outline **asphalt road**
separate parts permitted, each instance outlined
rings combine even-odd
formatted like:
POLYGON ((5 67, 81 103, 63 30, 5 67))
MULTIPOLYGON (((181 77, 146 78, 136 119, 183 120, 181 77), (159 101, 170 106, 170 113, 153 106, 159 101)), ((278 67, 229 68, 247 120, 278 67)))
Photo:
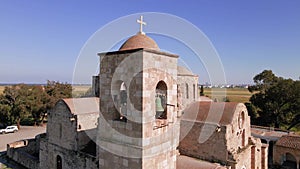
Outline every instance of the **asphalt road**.
POLYGON ((26 139, 34 138, 37 135, 41 133, 45 133, 46 131, 46 127, 42 127, 26 126, 21 126, 18 132, 14 133, 2 134, 0 134, 0 153, 4 151, 6 151, 6 147, 8 143, 10 143, 21 140, 26 139))

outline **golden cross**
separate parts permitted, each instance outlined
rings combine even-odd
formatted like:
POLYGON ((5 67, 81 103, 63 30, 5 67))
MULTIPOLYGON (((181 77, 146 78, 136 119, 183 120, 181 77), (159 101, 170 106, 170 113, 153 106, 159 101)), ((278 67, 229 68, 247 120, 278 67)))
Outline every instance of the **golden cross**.
POLYGON ((141 20, 137 20, 137 23, 141 24, 140 25, 140 32, 138 33, 145 34, 143 31, 143 25, 146 25, 146 22, 143 21, 143 17, 141 14, 140 19, 141 20))

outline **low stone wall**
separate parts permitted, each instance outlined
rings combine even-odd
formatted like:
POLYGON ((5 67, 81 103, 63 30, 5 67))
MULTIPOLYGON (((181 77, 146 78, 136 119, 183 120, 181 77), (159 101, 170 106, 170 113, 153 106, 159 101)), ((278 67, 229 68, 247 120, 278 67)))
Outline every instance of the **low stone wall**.
POLYGON ((7 145, 7 156, 11 159, 27 168, 32 169, 38 169, 39 165, 38 151, 37 153, 36 150, 38 145, 36 139, 32 139, 30 140, 23 140, 8 144, 7 145))

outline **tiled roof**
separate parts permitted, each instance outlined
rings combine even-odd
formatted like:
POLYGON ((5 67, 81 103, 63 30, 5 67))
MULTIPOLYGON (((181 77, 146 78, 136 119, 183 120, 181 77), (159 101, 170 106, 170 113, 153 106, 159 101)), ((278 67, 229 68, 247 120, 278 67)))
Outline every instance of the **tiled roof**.
POLYGON ((216 163, 212 163, 205 161, 204 161, 190 157, 182 155, 178 156, 177 157, 177 161, 176 161, 178 169, 225 169, 227 168, 216 163))
POLYGON ((276 143, 277 146, 279 146, 295 149, 300 150, 300 136, 298 135, 284 135, 286 136, 282 136, 276 143))
POLYGON ((215 123, 223 125, 231 124, 233 119, 233 117, 239 103, 229 102, 209 102, 205 101, 201 102, 201 101, 191 103, 185 110, 183 110, 184 113, 182 119, 185 120, 192 120, 200 122, 208 122, 215 123))
POLYGON ((95 113, 99 113, 100 109, 99 108, 99 98, 97 97, 88 97, 86 98, 74 98, 62 99, 63 102, 67 105, 70 110, 71 113, 76 115, 81 114, 95 113))

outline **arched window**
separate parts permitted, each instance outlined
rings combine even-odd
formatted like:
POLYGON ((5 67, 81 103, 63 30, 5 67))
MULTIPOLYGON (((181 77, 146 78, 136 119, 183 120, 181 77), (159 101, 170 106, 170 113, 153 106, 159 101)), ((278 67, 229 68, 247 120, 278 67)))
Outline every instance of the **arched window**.
POLYGON ((61 140, 62 136, 62 126, 63 125, 59 124, 59 137, 61 140))
POLYGON ((165 82, 163 81, 158 82, 158 83, 156 87, 155 100, 155 105, 156 113, 155 118, 160 119, 167 119, 167 86, 165 82))
POLYGON ((115 121, 116 120, 127 121, 126 117, 127 115, 127 97, 128 97, 127 93, 127 89, 126 84, 122 81, 120 80, 118 81, 112 85, 112 89, 113 99, 116 110, 115 109, 116 113, 114 116, 115 121))
POLYGON ((290 153, 286 153, 285 156, 286 157, 282 160, 284 160, 282 166, 284 166, 288 168, 297 168, 297 161, 295 157, 290 153))
POLYGON ((242 147, 246 146, 246 142, 245 129, 242 131, 242 147))
POLYGON ((58 169, 62 169, 62 160, 61 156, 57 155, 56 160, 56 168, 58 169))
POLYGON ((239 115, 238 120, 238 124, 240 129, 243 128, 245 119, 245 114, 243 110, 239 115))
POLYGON ((189 93, 188 84, 186 82, 186 96, 187 100, 189 97, 189 93))
POLYGON ((120 118, 121 120, 125 120, 127 115, 127 88, 124 82, 122 82, 120 87, 120 91, 119 108, 120 118))
POLYGON ((196 97, 196 87, 194 83, 193 85, 193 97, 194 101, 196 97))

